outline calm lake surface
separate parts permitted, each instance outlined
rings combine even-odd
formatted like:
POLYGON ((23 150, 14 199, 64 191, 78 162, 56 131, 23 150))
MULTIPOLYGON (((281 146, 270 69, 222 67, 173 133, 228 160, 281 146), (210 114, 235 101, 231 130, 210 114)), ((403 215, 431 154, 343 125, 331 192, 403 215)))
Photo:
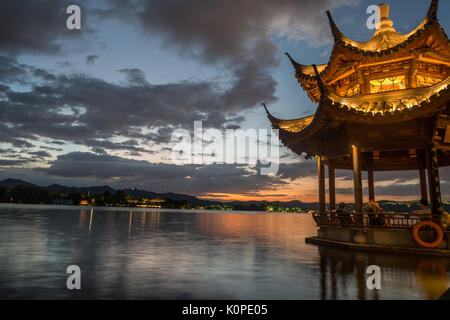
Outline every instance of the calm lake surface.
POLYGON ((126 209, 95 209, 91 220, 90 208, 58 206, 0 205, 0 299, 244 299, 437 299, 450 285, 449 259, 426 256, 398 255, 360 252, 305 244, 304 238, 316 234, 315 224, 309 214, 292 214, 176 212, 149 212, 126 209), (380 265, 382 274, 381 290, 374 291, 366 289, 366 267, 373 264, 380 265), (68 290, 66 268, 74 264, 81 268, 81 290, 68 290))

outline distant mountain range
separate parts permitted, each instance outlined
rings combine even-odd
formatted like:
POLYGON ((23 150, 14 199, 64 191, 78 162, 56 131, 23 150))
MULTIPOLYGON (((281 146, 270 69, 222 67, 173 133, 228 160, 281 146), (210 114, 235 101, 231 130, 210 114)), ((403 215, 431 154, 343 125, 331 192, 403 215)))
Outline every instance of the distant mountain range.
MULTIPOLYGON (((131 196, 136 199, 146 198, 153 199, 158 197, 162 197, 166 199, 177 200, 185 200, 194 205, 202 206, 222 204, 226 203, 237 209, 245 207, 259 207, 267 205, 289 208, 301 208, 304 210, 317 210, 319 206, 317 202, 311 203, 307 203, 296 200, 284 202, 280 201, 219 201, 200 199, 194 196, 184 194, 172 193, 159 193, 131 188, 133 189, 124 189, 125 194, 131 196)), ((81 187, 70 187, 56 184, 52 184, 48 186, 39 186, 22 180, 9 178, 0 182, 0 187, 13 188, 19 185, 32 186, 38 187, 53 192, 70 191, 78 193, 89 192, 92 194, 102 194, 106 191, 114 193, 118 190, 106 185, 101 186, 81 187)), ((378 202, 386 211, 407 212, 418 209, 418 201, 406 201, 402 202, 382 200, 378 202)), ((450 204, 444 201, 444 207, 448 212, 450 209, 450 204)))
MULTIPOLYGON (((70 187, 57 184, 53 184, 46 186, 39 186, 22 180, 9 178, 2 181, 0 181, 0 187, 13 188, 20 185, 30 186, 34 186, 42 188, 52 192, 70 191, 78 193, 89 192, 92 194, 102 194, 107 191, 114 193, 118 190, 106 185, 101 186, 79 187, 74 186, 70 187)), ((170 193, 158 193, 144 190, 134 189, 122 189, 126 194, 131 196, 136 199, 145 198, 149 198, 151 199, 159 197, 174 200, 185 200, 195 205, 204 205, 223 204, 223 201, 219 201, 200 199, 194 196, 169 192, 170 193)), ((280 206, 292 208, 295 207, 301 207, 307 209, 315 209, 318 205, 314 203, 304 203, 300 201, 293 201, 285 202, 277 201, 273 202, 263 201, 228 201, 225 203, 235 206, 244 206, 268 204, 276 206, 280 206)))
MULTIPOLYGON (((52 192, 70 191, 78 193, 90 192, 91 194, 95 194, 97 195, 102 194, 106 191, 109 191, 110 193, 114 193, 118 190, 106 185, 101 186, 79 187, 74 186, 70 187, 57 184, 53 184, 46 186, 41 186, 30 183, 22 180, 9 178, 4 180, 0 181, 0 187, 13 188, 20 185, 30 186, 34 186, 42 188, 52 192)), ((142 197, 153 199, 151 198, 162 197, 167 199, 178 200, 186 200, 198 205, 216 203, 211 201, 199 199, 193 196, 183 194, 171 193, 159 193, 143 190, 136 189, 122 189, 126 194, 131 196, 134 198, 144 198, 142 197)))

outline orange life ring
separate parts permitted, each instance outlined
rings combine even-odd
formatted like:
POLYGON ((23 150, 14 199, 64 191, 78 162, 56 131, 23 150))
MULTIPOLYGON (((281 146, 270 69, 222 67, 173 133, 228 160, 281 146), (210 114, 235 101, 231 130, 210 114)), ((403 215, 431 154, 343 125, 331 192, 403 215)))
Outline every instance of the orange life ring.
POLYGON ((440 245, 443 240, 443 232, 441 227, 436 223, 432 221, 422 221, 418 223, 414 226, 412 231, 414 239, 417 243, 423 247, 428 248, 434 248, 440 245), (437 235, 435 241, 431 242, 427 242, 422 240, 419 235, 419 231, 423 226, 428 226, 432 228, 436 231, 437 235))

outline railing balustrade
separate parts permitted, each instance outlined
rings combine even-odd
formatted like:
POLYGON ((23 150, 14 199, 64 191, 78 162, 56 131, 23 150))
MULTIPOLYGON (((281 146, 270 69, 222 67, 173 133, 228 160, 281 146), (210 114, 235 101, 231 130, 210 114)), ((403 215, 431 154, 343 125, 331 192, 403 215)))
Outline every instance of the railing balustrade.
MULTIPOLYGON (((425 215, 394 213, 348 213, 343 214, 326 212, 328 213, 320 213, 313 213, 313 217, 317 225, 324 225, 348 227, 363 228, 378 228, 401 229, 411 229, 419 222, 425 220, 436 220, 436 223, 440 219, 433 215, 425 215)), ((450 230, 450 226, 447 226, 447 230, 450 230)))

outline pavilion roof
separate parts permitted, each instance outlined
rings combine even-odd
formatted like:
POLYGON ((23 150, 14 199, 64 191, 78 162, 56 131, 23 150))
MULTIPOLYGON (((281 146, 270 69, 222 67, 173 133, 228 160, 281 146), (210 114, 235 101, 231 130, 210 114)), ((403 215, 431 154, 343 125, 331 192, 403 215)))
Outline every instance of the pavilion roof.
MULTIPOLYGON (((372 39, 367 42, 360 42, 354 41, 344 36, 335 23, 329 11, 327 12, 334 41, 333 49, 328 63, 316 66, 318 71, 326 86, 355 71, 356 66, 393 61, 408 58, 412 52, 419 54, 425 59, 437 59, 450 65, 450 54, 448 38, 445 32, 441 27, 437 18, 438 0, 432 0, 431 4, 426 16, 418 26, 408 34, 398 34, 392 26, 392 21, 387 17, 389 8, 383 8, 381 22, 372 39)), ((286 52, 296 72, 296 78, 313 102, 319 102, 321 97, 312 65, 305 65, 298 63, 286 52)))
MULTIPOLYGON (((447 35, 439 24, 437 18, 438 0, 432 0, 426 16, 418 27, 409 33, 402 35, 396 32, 391 21, 388 17, 389 5, 380 5, 381 17, 373 38, 367 42, 363 43, 350 40, 340 32, 329 12, 327 12, 334 40, 334 47, 328 64, 307 66, 298 63, 287 54, 296 71, 296 77, 311 99, 319 105, 314 115, 300 119, 284 120, 273 116, 264 105, 273 128, 279 130, 279 137, 283 144, 299 155, 305 153, 307 158, 318 155, 338 155, 347 150, 350 141, 362 141, 372 148, 385 147, 389 144, 392 148, 422 146, 426 143, 427 135, 423 119, 439 114, 448 113, 450 96, 450 49, 447 35), (386 92, 368 93, 367 89, 355 93, 351 96, 344 96, 331 86, 334 82, 354 74, 358 68, 377 68, 394 63, 408 61, 414 58, 421 63, 428 63, 441 65, 443 69, 435 74, 439 82, 425 86, 409 85, 404 88, 386 92)), ((446 149, 450 150, 450 133, 445 138, 446 149)), ((446 125, 450 127, 450 115, 446 125)), ((372 69, 367 69, 369 76, 372 69)))
POLYGON ((298 154, 306 153, 308 157, 315 155, 311 147, 314 142, 309 139, 314 136, 326 140, 330 128, 334 128, 347 123, 377 125, 388 125, 425 117, 438 113, 447 107, 446 103, 450 98, 450 76, 444 81, 433 86, 379 94, 354 96, 345 98, 337 96, 328 90, 319 77, 318 82, 322 97, 319 102, 315 115, 304 118, 289 120, 280 119, 272 115, 264 104, 266 112, 273 128, 279 130, 279 137, 283 144, 298 154))

